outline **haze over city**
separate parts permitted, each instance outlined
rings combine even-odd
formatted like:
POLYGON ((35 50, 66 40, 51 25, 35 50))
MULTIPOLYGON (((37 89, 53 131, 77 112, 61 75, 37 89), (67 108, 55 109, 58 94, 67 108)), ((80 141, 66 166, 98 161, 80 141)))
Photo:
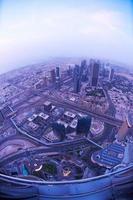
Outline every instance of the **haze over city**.
POLYGON ((1 29, 0 34, 0 73, 2 73, 21 66, 44 61, 47 57, 66 57, 81 56, 96 57, 114 60, 120 62, 133 66, 132 54, 133 50, 132 3, 128 0, 124 1, 120 0, 115 1, 97 0, 90 1, 84 0, 63 1, 59 0, 55 1, 54 0, 46 1, 39 0, 39 1, 34 0, 30 1, 22 0, 5 0, 0 2, 0 25, 1 29))

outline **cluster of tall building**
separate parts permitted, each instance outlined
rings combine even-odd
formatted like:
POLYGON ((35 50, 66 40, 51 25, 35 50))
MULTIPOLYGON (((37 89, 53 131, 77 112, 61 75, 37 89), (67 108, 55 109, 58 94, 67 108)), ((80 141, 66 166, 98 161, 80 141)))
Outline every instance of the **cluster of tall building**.
POLYGON ((113 80, 114 76, 114 70, 110 65, 108 62, 107 64, 105 64, 103 65, 102 74, 104 79, 111 82, 113 80))
POLYGON ((95 87, 99 86, 98 85, 99 76, 100 66, 100 62, 96 61, 92 59, 91 59, 89 64, 88 66, 86 60, 84 60, 82 61, 80 67, 79 65, 75 65, 75 67, 73 71, 73 76, 74 88, 74 92, 76 93, 80 92, 81 84, 82 82, 87 81, 88 81, 89 85, 95 87))
MULTIPOLYGON (((98 87, 100 78, 98 78, 102 75, 103 78, 109 80, 107 81, 112 81, 114 76, 114 69, 109 66, 111 65, 107 64, 103 64, 103 67, 100 61, 94 59, 90 59, 88 65, 86 60, 82 60, 80 65, 77 65, 76 63, 75 67, 73 67, 69 66, 69 69, 67 71, 67 75, 71 76, 73 79, 73 90, 75 93, 79 93, 82 85, 82 82, 87 82, 88 80, 88 84, 92 87, 98 87)), ((60 67, 58 66, 55 68, 50 70, 50 84, 54 85, 56 89, 60 89, 61 85, 61 78, 60 67)), ((43 82, 46 82, 44 79, 43 82)))
POLYGON ((74 92, 76 93, 80 92, 81 84, 82 81, 86 80, 87 74, 84 72, 87 71, 87 64, 86 60, 84 60, 82 61, 80 67, 79 65, 75 65, 73 72, 73 76, 74 88, 74 92))
POLYGON ((58 136, 59 140, 59 141, 63 141, 65 139, 66 135, 70 133, 75 132, 77 136, 85 136, 87 137, 90 130, 91 124, 92 119, 91 118, 90 116, 82 117, 77 118, 79 119, 73 119, 75 118, 75 114, 70 115, 71 113, 66 111, 64 114, 64 121, 61 120, 57 120, 59 121, 53 123, 52 126, 53 132, 58 136))
POLYGON ((57 68, 54 68, 49 71, 49 75, 47 75, 39 80, 39 81, 34 84, 34 88, 37 89, 42 89, 44 87, 51 86, 51 85, 55 86, 55 89, 59 89, 61 85, 60 71, 60 67, 55 67, 57 68))

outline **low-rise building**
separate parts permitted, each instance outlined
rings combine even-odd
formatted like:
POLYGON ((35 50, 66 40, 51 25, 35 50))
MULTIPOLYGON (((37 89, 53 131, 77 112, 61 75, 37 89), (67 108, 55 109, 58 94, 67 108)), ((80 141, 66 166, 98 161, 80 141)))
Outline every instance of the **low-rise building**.
POLYGON ((43 105, 44 106, 44 110, 48 111, 49 112, 52 108, 52 103, 49 101, 45 101, 43 105))
POLYGON ((29 128, 30 128, 34 131, 35 131, 39 128, 39 124, 38 126, 37 124, 33 122, 29 122, 28 124, 29 128))
POLYGON ((103 166, 110 169, 110 168, 114 167, 118 165, 122 162, 124 156, 125 146, 121 144, 117 143, 113 143, 109 145, 106 148, 93 153, 91 157, 91 159, 93 163, 97 163, 98 165, 103 166))
POLYGON ((77 115, 69 111, 66 111, 64 114, 64 119, 69 120, 67 121, 72 121, 76 116, 77 115))

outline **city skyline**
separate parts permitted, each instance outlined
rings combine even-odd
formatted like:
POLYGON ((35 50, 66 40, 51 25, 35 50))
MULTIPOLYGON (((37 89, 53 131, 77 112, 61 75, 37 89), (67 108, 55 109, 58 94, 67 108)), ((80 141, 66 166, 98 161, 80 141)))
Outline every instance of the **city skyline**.
POLYGON ((80 60, 80 64, 70 65, 69 59, 57 59, 53 65, 48 61, 44 64, 33 67, 31 65, 0 76, 0 90, 1 94, 0 99, 0 177, 1 184, 0 189, 0 197, 6 199, 20 199, 35 199, 36 196, 39 199, 67 199, 94 200, 120 199, 132 200, 133 195, 132 191, 133 185, 133 158, 132 154, 133 146, 133 74, 128 70, 120 66, 115 67, 112 63, 105 65, 95 59, 91 59, 89 66, 86 60, 80 60), (20 187, 23 183, 24 189, 20 187))
POLYGON ((77 57, 81 56, 96 57, 114 60, 132 66, 133 64, 131 52, 133 51, 133 40, 132 33, 133 35, 132 18, 132 1, 108 1, 103 0, 99 1, 73 1, 41 1, 43 0, 35 1, 18 1, 14 0, 12 1, 7 0, 3 1, 0 1, 0 24, 1 28, 0 39, 0 74, 22 66, 44 61, 47 57, 77 57))

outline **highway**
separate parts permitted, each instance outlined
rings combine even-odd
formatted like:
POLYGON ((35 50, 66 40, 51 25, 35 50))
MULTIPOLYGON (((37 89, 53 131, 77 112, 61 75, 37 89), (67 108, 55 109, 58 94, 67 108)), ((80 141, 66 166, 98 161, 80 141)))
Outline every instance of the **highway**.
MULTIPOLYGON (((59 107, 62 107, 66 109, 69 109, 77 111, 78 113, 82 113, 86 115, 89 115, 93 117, 97 118, 102 121, 106 123, 104 124, 110 125, 117 126, 115 127, 120 127, 122 123, 120 120, 117 120, 110 116, 108 116, 98 113, 91 112, 88 110, 87 110, 79 105, 75 104, 76 103, 72 103, 69 101, 63 100, 57 96, 55 97, 51 95, 45 95, 41 93, 41 94, 30 93, 28 100, 29 100, 35 97, 36 96, 40 97, 40 100, 36 102, 28 102, 28 105, 26 104, 26 108, 28 106, 30 109, 30 107, 32 108, 34 106, 39 105, 39 106, 43 105, 44 101, 47 100, 51 101, 53 104, 59 107)), ((13 119, 12 117, 11 122, 15 128, 19 131, 20 134, 25 136, 32 140, 33 141, 39 143, 37 144, 48 146, 49 144, 44 141, 42 141, 33 136, 26 131, 25 131, 21 128, 17 126, 17 125, 13 119)), ((22 104, 26 102, 20 102, 12 109, 15 109, 20 112, 23 111, 24 107, 22 108, 18 106, 24 105, 22 104)), ((98 145, 97 143, 94 145, 98 145)), ((92 143, 94 142, 93 140, 92 143)))
MULTIPOLYGON (((32 89, 26 91, 25 97, 27 97, 27 101, 25 98, 24 100, 19 102, 15 105, 13 107, 14 110, 18 110, 19 108, 19 106, 23 105, 25 103, 34 97, 37 96, 41 98, 39 102, 38 101, 39 105, 41 102, 44 103, 45 99, 50 101, 55 104, 59 106, 74 110, 75 110, 84 114, 89 115, 93 117, 97 118, 102 121, 111 125, 119 127, 122 125, 122 121, 114 118, 115 117, 106 114, 98 113, 91 111, 86 107, 83 105, 78 104, 62 98, 61 96, 57 96, 57 95, 54 90, 53 92, 51 87, 48 88, 47 89, 52 92, 51 93, 50 95, 45 95, 41 92, 43 91, 35 91, 32 89)), ((30 103, 28 102, 29 106, 32 105, 36 104, 36 102, 30 103)), ((44 92, 47 90, 45 89, 43 92, 44 92)))
POLYGON ((52 103, 57 105, 60 106, 71 109, 84 114, 89 115, 93 117, 97 118, 102 121, 111 125, 119 127, 122 125, 122 121, 114 118, 114 117, 103 114, 97 113, 91 112, 93 111, 88 110, 82 106, 82 107, 79 105, 75 103, 73 103, 69 101, 65 100, 61 100, 61 98, 60 97, 56 98, 58 97, 55 98, 51 96, 47 96, 49 95, 45 96, 46 99, 52 102, 52 103))
POLYGON ((48 143, 42 144, 43 146, 38 147, 34 147, 31 149, 23 150, 19 150, 21 151, 12 154, 5 157, 0 160, 0 165, 1 167, 8 163, 10 163, 12 161, 26 156, 27 157, 33 155, 37 155, 37 154, 53 152, 53 153, 57 152, 60 153, 72 151, 77 151, 85 148, 85 149, 90 147, 90 145, 96 146, 99 149, 103 148, 102 147, 94 142, 86 138, 79 138, 74 140, 61 142, 57 143, 53 143, 49 144, 48 143))
POLYGON ((48 143, 39 139, 36 139, 38 138, 32 136, 25 131, 23 130, 19 127, 17 125, 13 119, 12 117, 11 121, 13 125, 17 130, 17 131, 21 133, 22 135, 27 137, 35 142, 37 142, 39 144, 43 145, 47 147, 57 147, 61 148, 61 145, 63 148, 63 145, 67 145, 68 146, 72 144, 73 145, 74 143, 79 141, 81 145, 82 141, 83 141, 83 143, 89 142, 87 143, 91 144, 90 143, 98 147, 98 148, 102 148, 102 147, 93 141, 87 138, 81 138, 74 140, 70 141, 66 141, 54 143, 48 143))

